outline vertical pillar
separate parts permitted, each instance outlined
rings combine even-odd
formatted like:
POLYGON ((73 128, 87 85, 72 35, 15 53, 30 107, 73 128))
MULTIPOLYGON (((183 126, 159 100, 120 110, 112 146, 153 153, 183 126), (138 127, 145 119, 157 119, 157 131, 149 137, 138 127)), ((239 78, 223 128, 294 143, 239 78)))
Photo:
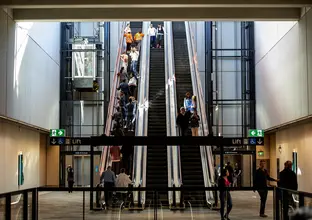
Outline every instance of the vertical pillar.
POLYGON ((38 193, 37 189, 33 189, 32 192, 32 219, 34 220, 38 220, 38 193))
POLYGON ((110 55, 110 22, 104 22, 104 59, 103 57, 104 65, 104 117, 104 126, 106 123, 108 107, 110 99, 110 55))
POLYGON ((212 22, 205 22, 205 94, 206 108, 206 112, 208 116, 208 126, 209 134, 212 134, 213 114, 213 87, 211 75, 213 71, 212 47, 212 22))
POLYGON ((90 188, 91 186, 90 195, 90 210, 93 210, 93 196, 94 180, 94 146, 90 146, 90 188))

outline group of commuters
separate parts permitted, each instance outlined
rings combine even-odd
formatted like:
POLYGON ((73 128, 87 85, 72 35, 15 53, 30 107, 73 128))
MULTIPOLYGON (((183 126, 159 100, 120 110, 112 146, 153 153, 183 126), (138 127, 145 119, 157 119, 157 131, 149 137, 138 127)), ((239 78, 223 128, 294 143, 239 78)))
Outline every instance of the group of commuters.
MULTIPOLYGON (((292 161, 286 161, 284 165, 284 170, 280 172, 280 179, 275 179, 269 176, 268 172, 265 168, 265 160, 261 160, 260 165, 255 174, 254 186, 258 193, 260 197, 260 209, 259 216, 265 218, 268 216, 265 213, 265 209, 268 192, 268 181, 273 181, 277 182, 279 187, 292 190, 297 190, 298 188, 297 178, 295 173, 292 169, 292 161)), ((232 209, 232 198, 230 193, 230 189, 233 185, 233 175, 234 171, 229 162, 226 167, 222 169, 221 174, 218 180, 219 193, 220 203, 220 211, 221 219, 224 220, 229 219, 229 215, 232 209)), ((289 205, 291 200, 291 196, 288 192, 284 191, 282 195, 283 199, 283 220, 289 220, 288 209, 289 211, 289 205)))
POLYGON ((196 96, 191 96, 190 92, 187 92, 184 99, 183 106, 181 107, 177 117, 176 122, 180 129, 181 136, 188 136, 188 133, 191 127, 192 136, 198 136, 199 123, 200 119, 199 115, 197 113, 197 100, 196 96))
MULTIPOLYGON (((106 171, 103 172, 100 178, 100 182, 104 185, 104 195, 105 203, 108 208, 109 204, 110 199, 111 201, 112 195, 112 190, 114 187, 121 188, 127 188, 132 182, 130 178, 126 173, 124 168, 120 169, 120 174, 116 177, 115 173, 112 170, 110 166, 108 166, 106 171)), ((119 199, 121 199, 125 202, 128 191, 120 191, 116 192, 119 194, 119 199)))

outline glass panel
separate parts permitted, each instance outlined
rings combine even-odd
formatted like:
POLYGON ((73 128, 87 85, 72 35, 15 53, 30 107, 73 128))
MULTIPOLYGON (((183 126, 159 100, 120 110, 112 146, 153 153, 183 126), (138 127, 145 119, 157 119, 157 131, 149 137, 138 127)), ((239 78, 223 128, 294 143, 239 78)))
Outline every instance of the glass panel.
POLYGON ((5 198, 0 198, 0 219, 5 219, 5 198))
MULTIPOLYGON (((44 193, 39 196, 38 208, 39 218, 37 219, 67 219, 83 219, 83 192, 74 192, 69 194, 68 192, 51 192, 49 193, 44 193)), ((89 203, 90 193, 86 193, 85 204, 89 203)), ((84 211, 89 212, 89 208, 87 211, 86 206, 84 211)))
POLYGON ((73 64, 74 78, 94 78, 96 74, 95 73, 96 69, 95 64, 96 66, 96 51, 92 51, 97 47, 93 44, 87 44, 87 41, 86 44, 73 44, 72 46, 74 50, 81 50, 81 52, 74 52, 72 53, 73 59, 73 64))
POLYGON ((11 196, 11 218, 14 219, 23 219, 23 196, 22 194, 18 194, 18 195, 11 196))

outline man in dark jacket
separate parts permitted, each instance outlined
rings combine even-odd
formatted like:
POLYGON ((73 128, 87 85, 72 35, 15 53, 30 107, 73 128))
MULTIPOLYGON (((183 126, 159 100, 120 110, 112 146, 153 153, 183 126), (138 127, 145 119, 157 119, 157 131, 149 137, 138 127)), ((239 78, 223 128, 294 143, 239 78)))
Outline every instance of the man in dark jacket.
POLYGON ((67 178, 69 190, 69 194, 70 193, 74 192, 72 191, 74 183, 74 171, 71 165, 70 164, 67 168, 67 178))
POLYGON ((129 93, 129 89, 128 82, 127 84, 125 79, 123 80, 122 81, 117 89, 118 90, 120 90, 124 93, 125 97, 125 103, 128 103, 129 93))
POLYGON ((181 106, 180 111, 178 115, 176 120, 176 124, 180 127, 181 132, 181 136, 187 136, 187 133, 189 125, 189 116, 186 112, 184 107, 182 107, 181 106))
POLYGON ((260 217, 267 217, 267 215, 265 215, 265 209, 268 191, 267 186, 267 181, 276 181, 276 182, 278 181, 274 179, 269 176, 268 171, 264 168, 265 166, 265 160, 261 160, 259 169, 256 171, 255 175, 255 179, 254 186, 257 190, 259 194, 261 202, 260 207, 260 217))
MULTIPOLYGON (((297 191, 298 189, 298 185, 296 173, 293 171, 292 170, 292 162, 290 161, 286 161, 284 165, 284 170, 280 172, 280 178, 279 187, 290 190, 297 191)), ((288 213, 289 205, 289 201, 291 198, 291 193, 285 190, 282 195, 283 195, 283 214, 284 220, 288 220, 289 218, 288 213)))

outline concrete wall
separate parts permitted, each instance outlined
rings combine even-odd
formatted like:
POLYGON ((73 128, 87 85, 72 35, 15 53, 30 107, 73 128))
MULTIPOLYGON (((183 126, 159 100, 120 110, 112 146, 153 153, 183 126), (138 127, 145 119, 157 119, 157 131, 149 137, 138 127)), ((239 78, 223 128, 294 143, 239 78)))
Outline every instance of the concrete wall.
POLYGON ((0 119, 0 159, 0 193, 41 186, 46 185, 46 141, 47 135, 40 134, 39 132, 14 124, 3 119, 0 119), (21 151, 23 155, 24 165, 24 184, 19 187, 18 184, 18 156, 21 151))
POLYGON ((15 23, 9 15, 2 9, 0 9, 0 104, 0 114, 12 118, 47 129, 52 128, 58 128, 59 122, 59 77, 60 71, 59 67, 60 59, 60 24, 49 22, 29 22, 15 23))
POLYGON ((310 43, 312 38, 312 11, 310 10, 303 16, 299 22, 255 22, 256 69, 256 104, 257 128, 265 129, 285 123, 311 114, 312 108, 311 91, 312 75, 311 68, 312 44, 310 43))

